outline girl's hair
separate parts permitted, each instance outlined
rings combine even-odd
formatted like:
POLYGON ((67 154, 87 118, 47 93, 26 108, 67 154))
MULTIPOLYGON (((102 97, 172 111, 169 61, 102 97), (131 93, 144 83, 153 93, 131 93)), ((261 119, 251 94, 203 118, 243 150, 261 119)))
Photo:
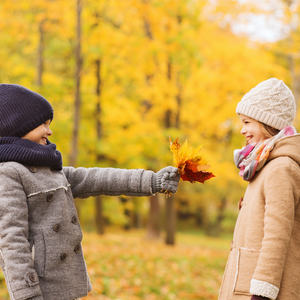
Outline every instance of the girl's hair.
POLYGON ((261 128, 262 132, 265 136, 267 139, 272 137, 279 133, 281 131, 270 126, 263 123, 259 122, 259 124, 261 128))

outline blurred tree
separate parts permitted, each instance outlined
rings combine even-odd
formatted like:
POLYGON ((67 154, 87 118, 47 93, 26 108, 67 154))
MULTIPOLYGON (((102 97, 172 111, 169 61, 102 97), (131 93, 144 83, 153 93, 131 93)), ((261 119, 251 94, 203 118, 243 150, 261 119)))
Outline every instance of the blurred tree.
MULTIPOLYGON (((300 24, 299 20, 300 12, 300 5, 299 1, 282 0, 277 3, 276 8, 282 12, 282 16, 281 21, 284 25, 284 29, 287 34, 282 34, 284 38, 270 46, 271 49, 274 53, 277 59, 278 63, 285 67, 289 71, 290 75, 290 79, 288 82, 292 90, 296 100, 297 107, 299 107, 300 99, 300 54, 299 56, 300 42, 299 36, 300 28, 300 24)), ((296 126, 298 130, 300 129, 299 124, 299 109, 298 111, 298 117, 296 120, 296 126)))
MULTIPOLYGON (((80 2, 65 0, 34 0, 29 2, 24 0, 1 0, 0 5, 0 55, 6 59, 0 60, 0 81, 21 84, 40 92, 53 104, 55 117, 52 127, 54 134, 51 138, 63 155, 68 157, 73 165, 130 168, 143 168, 157 170, 172 163, 172 155, 169 149, 168 137, 177 138, 183 142, 187 138, 189 143, 196 146, 203 144, 203 151, 210 161, 216 177, 203 185, 186 183, 180 183, 175 208, 182 207, 178 203, 183 200, 193 210, 194 216, 198 210, 198 220, 206 230, 210 227, 220 228, 227 222, 223 215, 234 218, 237 208, 236 204, 245 186, 232 162, 232 150, 242 146, 235 110, 236 105, 242 96, 261 81, 274 76, 283 79, 291 84, 297 98, 299 65, 298 52, 298 25, 296 17, 300 14, 297 3, 287 3, 285 16, 294 27, 290 32, 292 38, 273 45, 255 43, 244 37, 233 35, 229 21, 240 18, 246 13, 257 13, 252 5, 244 5, 245 1, 135 0, 84 0, 84 10, 78 10, 80 2), (74 94, 80 107, 80 126, 76 128, 72 126, 79 123, 79 114, 73 115, 74 94), (77 67, 77 81, 74 80, 74 71, 77 67), (73 52, 77 46, 77 58, 73 52), (78 150, 75 163, 73 158, 78 150), (288 56, 293 59, 289 64, 288 56), (78 19, 74 18, 76 11, 78 19)), ((80 201, 83 209, 99 216, 102 207, 106 219, 115 224, 124 224, 127 217, 121 215, 120 202, 114 198, 102 197, 103 202, 80 201)), ((158 199, 152 197, 149 213, 150 230, 159 236, 158 199)), ((86 220, 86 216, 81 216, 81 220, 86 220)))
MULTIPOLYGON (((160 211, 161 211, 160 206, 158 194, 154 195, 156 196, 149 197, 149 206, 150 204, 149 213, 147 227, 147 233, 146 235, 148 239, 159 239, 161 230, 160 211)), ((144 28, 146 39, 148 39, 150 43, 153 42, 153 37, 151 25, 148 19, 147 13, 147 7, 149 7, 149 1, 143 0, 144 8, 143 14, 142 19, 143 17, 144 28)), ((142 104, 142 119, 145 120, 145 116, 152 107, 152 100, 148 94, 148 100, 146 94, 143 99, 142 104)), ((155 76, 153 70, 149 71, 145 73, 145 81, 149 89, 151 89, 151 79, 155 76)))
POLYGON ((160 213, 159 196, 158 194, 153 195, 155 196, 149 197, 149 201, 150 205, 147 223, 147 232, 146 237, 149 239, 158 239, 160 238, 161 226, 161 222, 160 217, 161 217, 160 213))
POLYGON ((40 87, 42 86, 42 78, 44 67, 43 55, 44 49, 44 24, 45 20, 41 20, 39 24, 39 41, 37 55, 37 70, 36 85, 40 87))
POLYGON ((76 58, 75 87, 75 91, 74 114, 74 121, 73 134, 71 142, 72 143, 71 152, 69 160, 69 165, 74 166, 77 164, 78 139, 79 133, 81 102, 81 92, 80 88, 81 84, 82 59, 81 50, 81 26, 82 28, 81 19, 82 5, 81 0, 77 0, 76 17, 77 26, 76 35, 76 45, 75 54, 76 58))
MULTIPOLYGON (((97 59, 95 60, 96 70, 96 79, 97 77, 96 92, 97 99, 96 106, 96 113, 95 111, 96 119, 97 139, 97 143, 101 142, 102 134, 101 109, 101 91, 102 87, 101 68, 101 59, 97 59)), ((99 196, 95 198, 95 213, 97 232, 102 235, 104 234, 104 230, 105 226, 103 210, 103 200, 101 196, 99 196)), ((100 162, 103 158, 99 153, 97 156, 97 161, 100 162)))

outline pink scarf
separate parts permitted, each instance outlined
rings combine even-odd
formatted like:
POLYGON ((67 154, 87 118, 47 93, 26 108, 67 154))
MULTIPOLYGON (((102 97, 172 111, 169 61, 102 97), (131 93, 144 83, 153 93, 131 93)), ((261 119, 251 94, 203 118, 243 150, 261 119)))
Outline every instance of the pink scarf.
POLYGON ((293 135, 297 133, 296 129, 292 125, 284 128, 276 135, 270 138, 256 143, 250 144, 241 149, 234 150, 234 160, 236 165, 240 170, 239 174, 245 181, 249 181, 252 179, 256 172, 260 170, 265 164, 270 153, 273 149, 276 142, 284 137, 293 135))

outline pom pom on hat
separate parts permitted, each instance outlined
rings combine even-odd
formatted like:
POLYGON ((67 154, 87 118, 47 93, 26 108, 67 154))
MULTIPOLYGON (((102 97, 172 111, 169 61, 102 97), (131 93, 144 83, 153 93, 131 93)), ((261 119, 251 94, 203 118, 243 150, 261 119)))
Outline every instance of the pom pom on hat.
POLYGON ((246 94, 238 104, 235 113, 244 115, 277 129, 280 130, 292 124, 296 113, 296 106, 295 99, 290 89, 282 81, 275 78, 272 78, 260 83, 246 94))
POLYGON ((30 90, 22 86, 14 84, 0 84, 0 137, 8 136, 15 137, 22 137, 48 120, 53 120, 53 109, 50 103, 43 97, 37 93, 30 90))

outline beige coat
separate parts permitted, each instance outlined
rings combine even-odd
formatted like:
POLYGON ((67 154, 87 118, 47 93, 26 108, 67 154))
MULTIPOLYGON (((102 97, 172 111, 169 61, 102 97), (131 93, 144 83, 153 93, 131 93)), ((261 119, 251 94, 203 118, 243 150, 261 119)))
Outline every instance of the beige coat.
POLYGON ((233 246, 229 256, 220 290, 219 300, 249 300, 252 294, 264 296, 271 299, 284 300, 300 300, 300 206, 299 202, 300 196, 300 134, 293 136, 286 137, 278 141, 270 155, 267 164, 255 176, 250 182, 245 193, 243 204, 238 217, 234 233, 233 246))

